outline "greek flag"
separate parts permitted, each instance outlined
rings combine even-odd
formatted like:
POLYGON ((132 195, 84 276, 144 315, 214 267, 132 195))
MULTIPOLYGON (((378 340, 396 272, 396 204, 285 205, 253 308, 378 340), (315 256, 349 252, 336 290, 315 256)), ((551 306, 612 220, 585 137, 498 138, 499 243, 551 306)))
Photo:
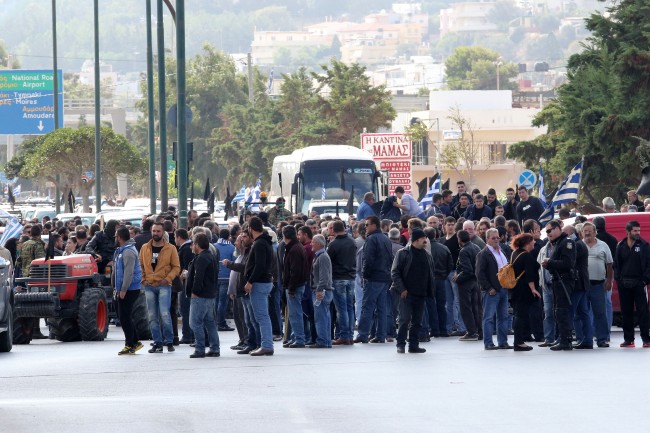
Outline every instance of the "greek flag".
POLYGON ((432 205, 432 199, 433 195, 440 192, 441 186, 441 180, 440 175, 438 175, 431 187, 420 203, 420 205, 424 211, 428 206, 432 205))
POLYGON ((256 185, 254 187, 250 192, 247 198, 246 203, 252 203, 249 209, 253 212, 258 212, 260 209, 259 204, 260 200, 261 188, 261 178, 258 178, 256 185))
POLYGON ((241 189, 235 196, 232 201, 232 202, 236 202, 244 200, 245 196, 246 189, 244 184, 241 189))
POLYGON ((566 178, 559 187, 551 202, 540 216, 539 219, 540 226, 543 227, 554 218, 554 207, 567 203, 577 201, 582 171, 582 165, 583 161, 580 161, 570 172, 566 178))
POLYGON ((544 182, 543 171, 542 167, 540 164, 539 171, 539 198, 540 198, 546 207, 546 199, 544 182))
POLYGON ((21 192, 21 186, 20 184, 16 186, 15 186, 12 191, 13 195, 16 197, 20 196, 21 192))
POLYGON ((321 196, 321 200, 325 200, 326 198, 326 190, 323 182, 322 187, 321 196))
POLYGON ((15 238, 19 238, 24 228, 17 218, 5 211, 0 208, 0 218, 7 218, 7 224, 3 233, 0 239, 0 245, 4 246, 6 242, 10 239, 15 238))

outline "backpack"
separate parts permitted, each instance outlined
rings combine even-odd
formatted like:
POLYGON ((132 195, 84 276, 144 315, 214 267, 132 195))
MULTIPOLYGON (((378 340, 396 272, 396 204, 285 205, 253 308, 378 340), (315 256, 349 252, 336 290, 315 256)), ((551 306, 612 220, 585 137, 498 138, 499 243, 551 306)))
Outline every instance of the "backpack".
MULTIPOLYGON (((497 278, 502 288, 513 289, 516 285, 519 279, 523 276, 524 272, 522 271, 518 277, 515 276, 514 265, 511 257, 511 262, 505 265, 499 270, 497 274, 497 278)), ((516 262, 519 257, 526 253, 522 253, 514 260, 516 262)))

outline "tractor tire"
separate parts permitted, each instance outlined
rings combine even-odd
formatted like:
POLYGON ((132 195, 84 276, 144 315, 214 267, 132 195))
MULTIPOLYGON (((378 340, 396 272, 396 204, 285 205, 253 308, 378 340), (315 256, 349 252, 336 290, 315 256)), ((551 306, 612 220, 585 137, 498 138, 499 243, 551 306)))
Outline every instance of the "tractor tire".
POLYGON ((57 319, 51 318, 47 320, 50 327, 50 332, 57 341, 66 342, 80 341, 79 327, 76 320, 68 318, 64 319, 57 319))
POLYGON ((138 340, 151 340, 152 338, 151 332, 149 327, 148 314, 146 299, 144 292, 141 292, 138 298, 133 307, 132 314, 132 320, 135 327, 138 340))
POLYGON ((105 291, 100 288, 88 288, 82 293, 79 304, 78 321, 80 334, 83 341, 103 341, 107 335, 109 322, 107 304, 105 291))
POLYGON ((13 342, 13 313, 11 307, 9 307, 8 312, 7 329, 4 333, 0 333, 0 352, 9 352, 12 350, 13 342))
POLYGON ((12 329, 13 327, 12 334, 13 344, 19 345, 28 344, 31 342, 33 332, 34 318, 25 317, 17 318, 13 317, 12 329))

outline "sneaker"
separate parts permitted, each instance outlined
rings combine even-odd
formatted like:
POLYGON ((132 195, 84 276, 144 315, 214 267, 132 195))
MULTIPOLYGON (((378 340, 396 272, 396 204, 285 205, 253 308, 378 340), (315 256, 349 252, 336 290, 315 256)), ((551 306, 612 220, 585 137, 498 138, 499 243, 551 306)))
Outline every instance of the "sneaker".
POLYGON ((168 352, 174 352, 175 350, 175 348, 173 344, 168 344, 167 346, 168 352))
POLYGON ((619 347, 624 348, 634 348, 635 346, 635 345, 634 341, 625 341, 619 345, 621 346, 619 347))
POLYGON ((137 341, 135 345, 133 347, 134 352, 136 352, 142 349, 144 346, 141 341, 137 341))
POLYGON ((471 334, 467 333, 458 339, 460 340, 458 341, 478 341, 479 337, 477 334, 471 334))
POLYGON ((124 346, 124 347, 120 352, 119 350, 118 355, 133 355, 135 354, 135 350, 132 347, 128 346, 124 346))
POLYGON ((160 345, 154 344, 151 349, 149 349, 148 353, 163 353, 163 349, 162 345, 160 345))

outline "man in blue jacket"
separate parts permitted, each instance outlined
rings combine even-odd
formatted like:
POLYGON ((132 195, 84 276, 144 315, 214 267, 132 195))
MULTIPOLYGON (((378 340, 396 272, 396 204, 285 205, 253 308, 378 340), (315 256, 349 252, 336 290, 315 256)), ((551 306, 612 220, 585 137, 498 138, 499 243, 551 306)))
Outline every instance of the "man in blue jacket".
POLYGON ((367 343, 375 310, 377 314, 377 332, 374 338, 369 341, 373 343, 385 343, 386 333, 386 296, 391 280, 392 254, 392 246, 390 240, 381 231, 379 218, 375 216, 366 218, 366 228, 367 238, 363 247, 365 259, 362 266, 363 288, 363 297, 361 315, 359 320, 357 337, 352 342, 357 343, 367 343))
POLYGON ((144 346, 138 339, 132 316, 133 307, 139 296, 142 277, 142 271, 139 261, 138 253, 135 247, 135 242, 130 238, 130 234, 128 228, 122 227, 117 230, 115 239, 118 247, 115 251, 113 258, 114 266, 112 277, 117 296, 118 314, 125 337, 125 346, 117 355, 132 355, 144 346))
MULTIPOLYGON (((218 291, 216 305, 217 326, 219 331, 232 331, 235 329, 227 325, 226 316, 229 300, 227 295, 230 275, 230 269, 224 266, 219 268, 218 283, 218 291)), ((233 263, 235 259, 234 255, 235 247, 230 240, 230 231, 227 229, 221 229, 219 232, 219 239, 214 245, 217 249, 221 260, 227 259, 233 263)))

